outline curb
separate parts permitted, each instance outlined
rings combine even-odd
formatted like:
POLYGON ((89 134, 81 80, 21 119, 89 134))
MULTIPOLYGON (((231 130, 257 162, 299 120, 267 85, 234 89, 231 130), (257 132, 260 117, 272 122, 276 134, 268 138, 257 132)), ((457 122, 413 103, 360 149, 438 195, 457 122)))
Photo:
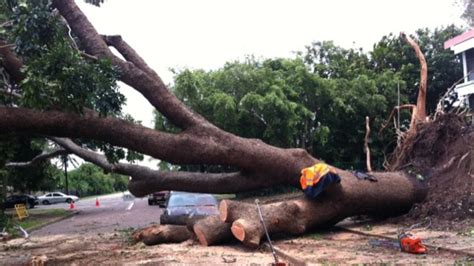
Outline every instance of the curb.
MULTIPOLYGON (((474 257, 474 253, 468 251, 460 250, 453 249, 440 246, 436 246, 431 244, 422 243, 426 246, 434 250, 443 251, 454 253, 467 256, 474 257)), ((360 231, 348 228, 337 226, 335 226, 336 228, 352 233, 370 237, 382 238, 384 239, 398 241, 398 239, 396 238, 391 237, 383 235, 373 234, 360 231)))
POLYGON ((30 233, 34 231, 38 230, 44 227, 61 221, 72 217, 73 216, 81 212, 79 211, 72 211, 72 212, 66 215, 52 220, 43 224, 29 228, 28 227, 28 232, 30 233))

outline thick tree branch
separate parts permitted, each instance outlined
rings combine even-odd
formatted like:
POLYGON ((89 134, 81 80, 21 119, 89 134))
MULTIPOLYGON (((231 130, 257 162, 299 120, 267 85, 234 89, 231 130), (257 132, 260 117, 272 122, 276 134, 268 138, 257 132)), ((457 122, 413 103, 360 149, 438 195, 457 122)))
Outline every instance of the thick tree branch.
POLYGON ((15 82, 19 83, 18 82, 24 79, 24 75, 21 71, 22 63, 20 59, 11 51, 10 47, 4 47, 8 43, 2 39, 0 39, 0 46, 4 46, 2 47, 0 49, 0 57, 2 58, 1 63, 15 82))
POLYGON ((286 183, 297 186, 301 169, 314 164, 318 161, 301 149, 283 149, 271 146, 257 140, 243 138, 224 132, 217 136, 210 136, 204 131, 185 131, 175 135, 157 131, 119 119, 111 117, 100 117, 88 114, 81 116, 75 114, 56 111, 35 111, 23 108, 16 108, 0 107, 0 133, 14 133, 39 134, 51 136, 74 138, 79 137, 105 141, 114 145, 130 149, 176 164, 198 164, 221 165, 232 165, 250 174, 254 174, 264 178, 271 175, 272 179, 267 186, 286 183), (261 174, 263 168, 265 172, 261 174))
POLYGON ((149 76, 159 80, 159 81, 163 83, 161 79, 155 71, 149 67, 143 59, 136 52, 136 51, 125 42, 120 35, 102 35, 102 37, 107 44, 107 45, 112 46, 129 62, 133 63, 137 67, 141 70, 148 74, 149 76))
POLYGON ((193 159, 186 156, 179 156, 175 149, 179 147, 183 148, 187 147, 187 144, 201 146, 193 142, 192 138, 183 136, 186 134, 173 135, 157 131, 119 119, 111 117, 99 117, 95 115, 86 113, 82 116, 76 114, 57 111, 38 111, 22 108, 18 108, 0 107, 0 133, 15 133, 38 134, 62 137, 81 137, 99 140, 108 142, 114 145, 124 147, 175 163, 192 163, 193 159))
POLYGON ((264 178, 247 177, 238 172, 217 174, 188 172, 169 172, 153 170, 147 167, 126 163, 118 163, 114 164, 110 163, 104 155, 82 148, 69 139, 63 138, 50 137, 50 139, 66 149, 68 151, 75 154, 85 160, 99 166, 108 171, 131 176, 132 178, 129 184, 129 190, 136 196, 141 197, 156 191, 167 190, 185 190, 193 192, 222 193, 232 193, 246 191, 264 187, 267 183, 264 178))
MULTIPOLYGON (((199 115, 194 113, 175 97, 167 88, 161 79, 157 78, 142 70, 132 62, 126 62, 113 55, 103 38, 99 35, 87 18, 76 5, 73 0, 54 0, 53 3, 60 13, 67 21, 70 27, 75 34, 80 39, 88 54, 94 55, 100 58, 107 58, 112 60, 113 64, 119 68, 121 75, 121 80, 141 93, 151 104, 174 124, 182 129, 186 129, 194 126, 197 127, 214 127, 199 115)), ((134 51, 132 54, 137 55, 134 51)))
POLYGON ((41 154, 33 158, 31 161, 27 162, 10 162, 5 164, 5 166, 10 167, 22 167, 20 168, 32 167, 38 165, 39 163, 49 159, 52 158, 62 155, 68 154, 67 150, 62 149, 58 149, 51 152, 44 152, 41 154))
POLYGON ((406 39, 406 40, 415 51, 416 55, 419 60, 421 69, 420 70, 420 82, 418 96, 416 106, 416 122, 424 122, 426 119, 426 104, 427 82, 427 76, 428 70, 426 60, 418 44, 409 36, 402 32, 400 35, 406 39))

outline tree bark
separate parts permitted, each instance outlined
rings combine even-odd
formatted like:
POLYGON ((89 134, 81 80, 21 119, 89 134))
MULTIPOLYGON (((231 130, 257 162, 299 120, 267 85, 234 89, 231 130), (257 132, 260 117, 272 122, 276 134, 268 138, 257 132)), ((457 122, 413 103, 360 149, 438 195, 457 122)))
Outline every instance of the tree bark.
POLYGON ((154 225, 149 227, 135 231, 132 236, 135 242, 142 242, 147 245, 154 245, 164 243, 179 243, 187 240, 193 237, 193 233, 188 230, 186 226, 172 225, 154 225))
MULTIPOLYGON (((409 210, 413 203, 421 201, 426 194, 426 188, 402 173, 373 173, 377 178, 378 182, 372 182, 365 180, 360 180, 348 172, 342 172, 341 177, 341 183, 330 188, 314 200, 304 197, 284 202, 265 204, 261 206, 264 221, 270 234, 279 233, 300 234, 317 227, 332 225, 345 218, 355 215, 396 215, 409 210)), ((223 222, 232 223, 231 230, 234 236, 247 246, 252 247, 258 246, 265 232, 259 220, 256 205, 228 200, 223 200, 220 205, 220 217, 223 222)))

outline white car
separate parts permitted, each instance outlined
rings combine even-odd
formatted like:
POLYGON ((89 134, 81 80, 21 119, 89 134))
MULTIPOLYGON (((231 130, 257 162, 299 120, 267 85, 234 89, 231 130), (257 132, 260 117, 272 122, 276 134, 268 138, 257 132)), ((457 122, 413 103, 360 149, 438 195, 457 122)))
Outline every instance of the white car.
POLYGON ((52 192, 38 197, 38 201, 42 204, 46 205, 56 203, 65 203, 63 202, 70 203, 75 202, 79 200, 79 197, 72 195, 67 195, 63 193, 59 192, 52 192))

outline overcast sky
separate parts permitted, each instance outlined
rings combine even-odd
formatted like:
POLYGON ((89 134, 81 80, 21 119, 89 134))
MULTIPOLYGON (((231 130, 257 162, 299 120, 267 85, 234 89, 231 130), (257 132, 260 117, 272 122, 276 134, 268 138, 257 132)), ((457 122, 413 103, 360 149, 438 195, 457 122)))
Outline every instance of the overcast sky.
MULTIPOLYGON (((243 58, 247 55, 254 55, 258 58, 285 57, 293 57, 295 51, 303 50, 305 46, 314 41, 333 40, 335 44, 346 48, 361 47, 367 52, 382 36, 392 32, 397 33, 401 31, 412 33, 417 29, 423 27, 433 28, 454 23, 460 25, 465 25, 459 18, 461 11, 455 0, 309 0, 144 0, 137 1, 125 0, 108 0, 99 8, 86 4, 81 0, 77 0, 78 4, 101 34, 120 34, 158 73, 166 83, 171 83, 173 77, 169 69, 200 68, 208 70, 221 67, 225 62, 243 58)), ((148 127, 153 125, 152 107, 140 95, 129 88, 122 86, 122 91, 128 99, 125 110, 148 127)))

